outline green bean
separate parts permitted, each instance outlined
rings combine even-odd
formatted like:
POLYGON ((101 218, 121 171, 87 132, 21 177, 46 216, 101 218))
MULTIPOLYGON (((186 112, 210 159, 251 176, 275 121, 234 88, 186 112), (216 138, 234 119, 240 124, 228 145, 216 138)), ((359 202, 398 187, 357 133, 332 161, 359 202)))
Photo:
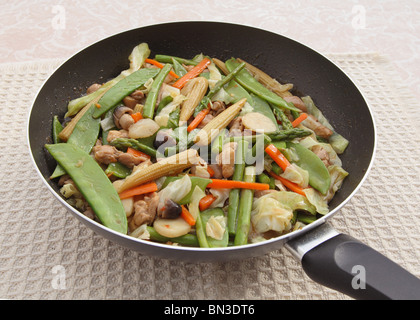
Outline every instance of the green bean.
POLYGON ((150 68, 143 68, 134 72, 128 76, 124 78, 119 81, 114 85, 102 96, 98 102, 100 108, 96 108, 93 114, 93 118, 98 118, 114 107, 123 100, 123 98, 129 95, 137 89, 145 84, 150 78, 153 78, 159 73, 160 69, 150 68))
POLYGON ((154 241, 159 242, 165 243, 169 241, 175 243, 177 243, 184 246, 189 246, 198 247, 199 245, 198 240, 196 235, 191 234, 187 234, 179 237, 171 238, 165 237, 159 234, 153 227, 149 226, 146 227, 146 228, 150 235, 150 240, 154 241))
MULTIPOLYGON (((238 212, 237 225, 234 241, 234 246, 247 244, 251 221, 251 215, 254 193, 254 189, 242 189, 240 195, 240 200, 238 212)), ((256 168, 253 166, 249 166, 245 169, 243 181, 248 182, 255 182, 256 176, 256 168)))
POLYGON ((64 169, 70 176, 90 206, 104 226, 121 233, 127 234, 127 221, 126 214, 116 190, 105 173, 96 161, 86 152, 80 148, 72 144, 66 143, 61 143, 57 144, 48 144, 44 146, 54 158, 64 169))
POLYGON ((163 63, 171 63, 173 59, 182 64, 189 65, 197 65, 198 63, 198 62, 191 60, 183 58, 167 55, 157 54, 159 55, 155 55, 155 60, 156 60, 163 63))
MULTIPOLYGON (((228 218, 228 222, 227 224, 230 236, 234 236, 236 233, 236 229, 238 208, 240 200, 240 189, 231 189, 229 195, 229 203, 227 216, 228 218)), ((234 173, 231 179, 237 181, 242 181, 244 173, 245 167, 245 163, 246 153, 248 149, 248 141, 243 140, 238 143, 238 147, 235 154, 235 162, 234 173)))
MULTIPOLYGON (((287 102, 282 98, 273 92, 268 89, 260 83, 245 69, 244 69, 239 72, 235 76, 236 81, 249 91, 252 92, 263 99, 277 106, 292 110, 301 111, 292 104, 287 102)), ((225 62, 226 68, 230 71, 234 70, 234 69, 241 64, 234 58, 231 58, 225 62)))
POLYGON ((172 69, 172 65, 168 64, 164 64, 166 65, 161 69, 159 73, 156 77, 148 94, 143 108, 143 117, 146 118, 150 118, 152 119, 154 115, 156 103, 159 92, 160 89, 163 83, 163 82, 171 70, 172 69))
POLYGON ((282 168, 275 162, 273 161, 271 164, 271 170, 274 174, 279 175, 283 173, 284 172, 282 168))
POLYGON ((236 68, 232 69, 230 73, 225 77, 221 80, 219 80, 211 90, 203 98, 196 108, 194 112, 194 117, 196 117, 198 113, 204 109, 206 109, 208 104, 211 100, 211 99, 222 87, 233 79, 237 73, 241 71, 245 66, 245 63, 240 63, 236 68))
POLYGON ((313 222, 318 219, 317 218, 316 215, 313 215, 302 212, 297 212, 297 221, 299 221, 306 224, 309 224, 313 222))

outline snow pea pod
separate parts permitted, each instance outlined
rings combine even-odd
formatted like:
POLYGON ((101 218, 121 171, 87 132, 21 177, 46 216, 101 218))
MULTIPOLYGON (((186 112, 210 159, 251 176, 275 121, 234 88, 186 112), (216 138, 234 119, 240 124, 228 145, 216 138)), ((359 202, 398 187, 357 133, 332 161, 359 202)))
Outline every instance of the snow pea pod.
POLYGON ((160 69, 150 68, 143 68, 134 72, 128 76, 119 81, 108 90, 101 98, 98 102, 99 108, 96 108, 93 114, 93 118, 98 118, 114 107, 123 100, 123 98, 132 93, 137 89, 145 84, 150 78, 154 78, 160 71, 160 69))
MULTIPOLYGON (((84 114, 77 123, 74 129, 67 142, 80 148, 87 153, 89 153, 95 144, 98 138, 100 130, 100 119, 96 119, 91 116, 97 108, 92 105, 84 114)), ((52 179, 59 177, 66 173, 64 169, 59 165, 58 165, 55 170, 51 176, 52 179)))
POLYGON ((109 175, 113 175, 116 177, 121 178, 125 178, 129 175, 131 174, 132 170, 127 167, 119 162, 114 162, 110 163, 105 171, 106 174, 109 175))
POLYGON ((293 149, 296 153, 298 157, 298 160, 294 161, 297 165, 308 172, 309 176, 309 184, 315 189, 319 191, 324 195, 329 189, 331 181, 330 175, 325 165, 317 155, 310 150, 299 144, 287 142, 287 147, 293 149))
POLYGON ((244 98, 247 98, 247 102, 252 106, 254 106, 254 104, 253 100, 247 90, 245 89, 239 84, 234 80, 231 80, 226 86, 224 89, 232 98, 232 103, 235 103, 244 98))
MULTIPOLYGON (((224 219, 224 213, 222 209, 220 208, 214 208, 212 209, 208 209, 200 213, 202 221, 202 223, 206 231, 206 225, 212 217, 223 217, 224 219)), ((227 228, 225 228, 222 239, 216 239, 206 234, 207 241, 210 248, 221 247, 226 247, 228 246, 229 236, 227 228)))
POLYGON ((61 142, 59 137, 59 133, 62 131, 63 127, 59 120, 57 115, 55 115, 53 119, 52 128, 53 126, 53 141, 54 143, 58 143, 61 142))
MULTIPOLYGON (((277 106, 291 110, 297 111, 301 111, 291 103, 286 102, 285 100, 265 87, 254 78, 251 73, 244 68, 235 75, 235 80, 240 84, 246 89, 267 101, 277 106)), ((225 62, 226 67, 230 72, 241 64, 235 58, 231 58, 225 62)))
POLYGON ((95 160, 86 152, 77 146, 67 143, 59 143, 57 144, 48 144, 44 146, 54 158, 64 169, 70 176, 90 206, 104 226, 121 233, 127 234, 127 220, 125 211, 117 192, 103 170, 95 160))
POLYGON ((254 102, 253 109, 254 107, 254 112, 258 112, 262 114, 271 120, 274 124, 276 128, 276 132, 279 131, 279 127, 276 119, 272 110, 267 102, 263 99, 256 95, 252 93, 251 94, 254 102))

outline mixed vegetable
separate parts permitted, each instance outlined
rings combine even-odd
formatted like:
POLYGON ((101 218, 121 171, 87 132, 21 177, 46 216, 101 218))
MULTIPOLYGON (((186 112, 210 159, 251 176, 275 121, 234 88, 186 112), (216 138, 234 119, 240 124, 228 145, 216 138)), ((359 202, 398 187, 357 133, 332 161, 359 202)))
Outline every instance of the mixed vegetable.
POLYGON ((50 178, 58 180, 61 193, 69 203, 89 217, 115 231, 145 240, 184 246, 215 247, 237 246, 272 238, 301 228, 329 212, 328 205, 348 174, 342 167, 339 155, 345 151, 348 141, 334 130, 310 97, 298 97, 292 94, 293 84, 281 84, 258 68, 240 59, 232 58, 224 62, 201 54, 189 59, 158 54, 152 60, 150 49, 145 42, 135 47, 129 57, 130 67, 115 78, 103 84, 93 84, 84 96, 69 102, 65 119, 61 123, 56 115, 53 119, 53 142, 45 147, 58 164, 50 178))

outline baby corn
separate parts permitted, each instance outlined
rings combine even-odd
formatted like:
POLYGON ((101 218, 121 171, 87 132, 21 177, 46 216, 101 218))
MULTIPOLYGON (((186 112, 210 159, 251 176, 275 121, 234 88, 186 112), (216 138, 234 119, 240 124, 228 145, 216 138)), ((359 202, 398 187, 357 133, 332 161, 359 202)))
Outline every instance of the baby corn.
POLYGON ((281 97, 292 96, 292 95, 289 91, 294 88, 292 84, 281 84, 276 80, 261 70, 254 66, 243 60, 238 58, 237 60, 240 62, 245 62, 246 64, 246 69, 262 84, 275 93, 281 96, 281 97))
POLYGON ((187 121, 193 114, 196 107, 200 102, 204 96, 207 91, 208 87, 208 80, 203 77, 197 77, 197 78, 190 80, 188 84, 181 90, 181 94, 183 94, 187 99, 182 103, 179 120, 181 124, 187 121))
POLYGON ((213 119, 205 126, 198 132, 194 139, 194 143, 198 146, 205 146, 210 144, 213 139, 217 136, 219 132, 227 126, 235 117, 239 113, 246 102, 246 98, 243 98, 236 103, 226 109, 213 119))
POLYGON ((119 193, 127 189, 152 181, 161 177, 178 173, 191 166, 198 163, 200 158, 197 151, 193 149, 189 149, 180 153, 164 159, 153 164, 152 165, 143 167, 135 171, 130 175, 120 184, 116 186, 117 192, 119 193))

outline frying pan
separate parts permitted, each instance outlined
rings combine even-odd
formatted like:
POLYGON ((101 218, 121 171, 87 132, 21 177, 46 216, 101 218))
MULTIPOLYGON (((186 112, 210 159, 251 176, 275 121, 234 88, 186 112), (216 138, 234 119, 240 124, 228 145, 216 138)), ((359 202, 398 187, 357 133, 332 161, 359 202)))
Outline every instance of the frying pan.
POLYGON ((125 247, 156 257, 194 262, 216 262, 260 256, 285 246, 302 264, 304 270, 313 280, 358 299, 420 299, 420 283, 419 279, 368 246, 349 236, 336 232, 327 222, 356 193, 367 176, 373 162, 376 145, 375 125, 370 108, 358 88, 342 70, 324 56, 302 44, 277 34, 248 26, 216 22, 174 22, 143 27, 123 32, 104 39, 85 48, 64 62, 44 83, 34 100, 28 123, 28 141, 31 156, 37 171, 50 191, 71 213, 88 227, 104 237, 125 247), (128 57, 133 47, 142 42, 147 42, 152 52, 152 57, 156 54, 165 54, 189 58, 200 52, 224 60, 234 57, 239 57, 255 65, 281 82, 293 83, 295 95, 310 95, 337 131, 350 141, 348 148, 340 157, 344 167, 349 173, 342 187, 330 203, 329 213, 301 230, 259 243, 236 247, 203 249, 179 247, 149 242, 115 232, 88 218, 72 207, 61 197, 56 183, 48 179, 55 167, 55 161, 45 150, 44 145, 51 142, 52 115, 63 117, 68 101, 80 96, 90 84, 112 78, 128 67, 128 57))

